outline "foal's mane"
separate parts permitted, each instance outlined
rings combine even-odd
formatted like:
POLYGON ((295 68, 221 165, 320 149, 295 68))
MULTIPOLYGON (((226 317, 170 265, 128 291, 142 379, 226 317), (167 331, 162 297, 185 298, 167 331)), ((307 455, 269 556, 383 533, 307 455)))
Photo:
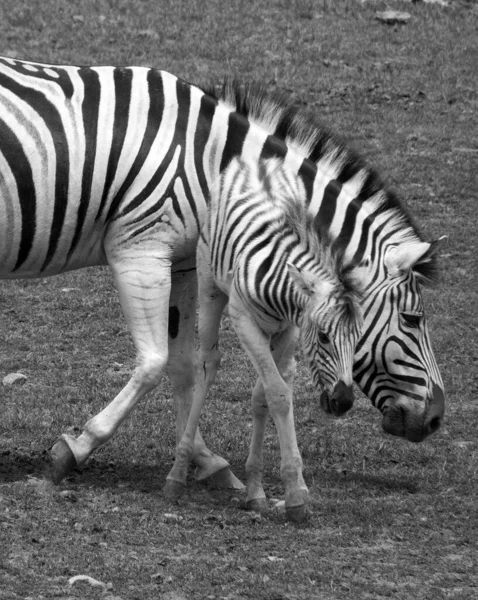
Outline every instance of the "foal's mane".
MULTIPOLYGON (((325 269, 332 281, 340 284, 337 290, 341 308, 350 319, 362 318, 357 306, 363 294, 354 275, 354 266, 344 264, 344 248, 340 245, 334 245, 328 233, 317 227, 316 219, 307 209, 307 204, 305 200, 305 189, 298 175, 294 175, 292 179, 297 185, 288 186, 286 198, 281 192, 282 177, 286 171, 283 164, 283 159, 274 158, 260 161, 258 167, 260 187, 267 197, 267 201, 279 208, 277 212, 271 211, 271 218, 278 229, 285 232, 290 231, 297 237, 298 242, 304 246, 325 269)), ((245 165, 247 161, 240 161, 245 165)))

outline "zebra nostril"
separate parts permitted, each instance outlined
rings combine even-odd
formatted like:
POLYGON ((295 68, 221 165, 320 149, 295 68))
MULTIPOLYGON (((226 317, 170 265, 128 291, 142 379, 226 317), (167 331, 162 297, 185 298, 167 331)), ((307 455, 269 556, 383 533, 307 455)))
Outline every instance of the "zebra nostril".
POLYGON ((431 420, 428 425, 428 429, 430 433, 433 433, 439 429, 441 425, 441 418, 438 416, 434 416, 431 420))

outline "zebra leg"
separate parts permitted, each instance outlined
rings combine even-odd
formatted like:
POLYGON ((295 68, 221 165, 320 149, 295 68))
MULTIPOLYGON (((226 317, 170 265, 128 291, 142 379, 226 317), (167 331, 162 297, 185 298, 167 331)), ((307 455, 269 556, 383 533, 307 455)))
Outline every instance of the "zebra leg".
MULTIPOLYGON (((171 382, 176 409, 176 421, 177 446, 182 439, 187 424, 193 397, 195 378, 195 324, 197 287, 196 270, 187 269, 173 273, 170 307, 168 374, 171 382)), ((234 475, 225 459, 211 452, 206 446, 197 428, 194 438, 194 448, 188 454, 188 459, 182 459, 178 464, 178 470, 170 473, 165 491, 169 498, 179 497, 186 480, 187 468, 191 458, 196 465, 196 480, 207 480, 216 486, 243 489, 243 485, 234 475), (171 483, 174 479, 179 483, 176 487, 171 483)), ((202 385, 202 372, 197 368, 198 386, 202 385)))
MULTIPOLYGON (((262 482, 262 464, 263 442, 268 412, 268 408, 264 388, 259 378, 255 385, 252 395, 253 427, 250 451, 246 464, 247 484, 247 498, 246 505, 248 509, 260 511, 267 508, 262 482)), ((298 339, 298 328, 291 327, 286 330, 272 336, 271 345, 272 354, 280 374, 285 383, 289 386, 290 391, 292 395, 296 368, 294 355, 298 339)), ((298 484, 305 502, 308 498, 308 490, 301 473, 299 474, 298 484)))
POLYGON ((167 365, 168 308, 171 285, 170 262, 150 253, 140 257, 128 256, 110 262, 124 315, 133 338, 137 352, 137 365, 128 383, 107 407, 86 423, 83 433, 77 438, 64 434, 52 448, 53 469, 52 478, 55 483, 59 482, 73 466, 82 464, 95 449, 110 439, 121 423, 125 420, 141 398, 156 386, 167 365))
MULTIPOLYGON (((236 293, 232 292, 230 299, 230 316, 240 340, 256 369, 263 386, 266 402, 277 429, 281 452, 281 477, 285 487, 285 496, 286 512, 289 519, 299 522, 304 519, 306 511, 306 499, 303 492, 302 460, 298 449, 294 424, 292 397, 290 386, 282 379, 271 352, 269 339, 258 325, 236 293)), ((257 430, 257 439, 262 440, 260 426, 257 430)), ((259 421, 264 419, 264 411, 259 411, 259 421)))
MULTIPOLYGON (((209 476, 210 467, 219 466, 229 477, 233 476, 226 461, 219 457, 214 456, 205 446, 198 433, 198 424, 201 412, 210 386, 214 380, 222 356, 218 348, 218 333, 222 314, 227 302, 227 296, 217 289, 212 279, 204 277, 203 269, 199 267, 201 271, 199 276, 200 296, 199 321, 198 326, 200 346, 198 360, 196 364, 194 397, 183 434, 177 445, 174 465, 167 477, 167 481, 164 491, 166 496, 171 499, 175 499, 180 496, 185 487, 188 467, 193 456, 198 467, 196 477, 202 479, 209 476)), ((230 487, 244 487, 237 479, 230 487)))

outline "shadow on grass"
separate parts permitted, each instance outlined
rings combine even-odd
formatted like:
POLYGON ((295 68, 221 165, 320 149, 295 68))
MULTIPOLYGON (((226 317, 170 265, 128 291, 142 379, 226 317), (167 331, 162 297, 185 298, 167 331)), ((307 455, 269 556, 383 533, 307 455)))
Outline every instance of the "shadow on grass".
MULTIPOLYGON (((63 480, 61 486, 66 487, 70 484, 92 488, 112 490, 119 486, 140 492, 161 495, 171 466, 169 459, 163 464, 141 464, 123 461, 116 463, 92 456, 82 468, 74 469, 70 475, 63 480)), ((404 493, 414 494, 420 491, 419 481, 414 477, 346 471, 345 473, 327 469, 320 469, 315 472, 313 478, 308 482, 312 495, 316 496, 321 488, 333 494, 350 493, 351 487, 359 496, 363 492, 377 496, 384 496, 396 493, 404 493)), ((24 448, 14 448, 0 452, 0 484, 25 480, 26 477, 50 477, 51 467, 50 456, 47 450, 39 452, 24 448)), ((210 488, 195 481, 191 469, 184 497, 198 502, 198 491, 207 490, 210 494, 206 500, 222 503, 224 491, 229 496, 234 490, 223 491, 210 488)), ((264 483, 268 496, 283 496, 282 484, 279 478, 265 474, 264 483)), ((235 471, 239 478, 245 474, 235 471)))
POLYGON ((21 447, 14 447, 10 449, 0 451, 0 484, 23 480, 28 476, 40 477, 45 475, 49 467, 49 455, 47 451, 40 452, 21 447))
MULTIPOLYGON (((62 485, 66 485, 70 482, 104 488, 124 483, 142 490, 155 491, 163 487, 170 465, 142 465, 124 462, 120 463, 114 463, 110 461, 106 461, 93 457, 87 461, 84 466, 74 469, 69 476, 63 480, 62 485)), ((22 447, 14 447, 7 450, 0 450, 0 484, 24 480, 27 476, 36 477, 45 477, 50 478, 52 467, 49 450, 38 451, 22 447)))
POLYGON ((348 471, 344 473, 330 470, 321 470, 315 472, 314 481, 317 477, 317 485, 329 488, 348 488, 352 487, 356 489, 369 491, 372 490, 387 495, 394 492, 407 492, 413 494, 419 492, 419 487, 418 478, 407 476, 398 476, 389 474, 376 474, 348 471))

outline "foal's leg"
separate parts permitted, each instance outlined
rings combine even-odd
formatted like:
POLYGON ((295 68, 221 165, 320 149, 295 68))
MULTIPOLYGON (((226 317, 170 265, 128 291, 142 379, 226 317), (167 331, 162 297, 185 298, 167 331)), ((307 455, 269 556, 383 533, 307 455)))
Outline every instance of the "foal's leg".
POLYGON ((86 423, 83 433, 77 438, 63 434, 52 449, 53 470, 52 479, 57 484, 74 466, 82 464, 95 449, 110 439, 119 426, 128 416, 140 400, 157 385, 166 367, 168 356, 168 308, 171 284, 170 261, 150 252, 137 257, 134 253, 124 254, 120 260, 111 260, 110 264, 118 291, 121 305, 137 351, 136 367, 129 382, 114 399, 98 414, 86 423))
MULTIPOLYGON (((266 498, 262 483, 263 449, 263 441, 268 413, 268 409, 263 383, 258 378, 252 394, 253 430, 249 455, 246 463, 247 485, 247 508, 259 511, 267 508, 266 498)), ((286 330, 272 336, 271 345, 272 355, 282 378, 289 388, 292 395, 296 368, 294 355, 298 339, 298 331, 296 327, 291 327, 286 330)), ((306 502, 308 495, 307 487, 300 472, 299 477, 299 487, 306 502)))
MULTIPOLYGON (((234 290, 230 297, 229 306, 230 316, 242 345, 253 363, 257 371, 264 388, 267 405, 274 420, 278 434, 281 452, 281 475, 285 488, 286 511, 289 518, 296 521, 301 521, 305 515, 305 500, 303 490, 304 483, 302 475, 302 461, 297 444, 294 423, 292 399, 292 393, 288 384, 282 379, 271 352, 269 339, 260 328, 234 290)), ((257 430, 257 440, 262 437, 263 433, 261 424, 257 430)), ((264 411, 258 413, 259 422, 264 421, 264 411)))
MULTIPOLYGON (((195 373, 195 326, 197 287, 196 270, 184 268, 172 274, 172 287, 169 314, 169 353, 168 374, 172 385, 177 417, 177 445, 180 442, 186 427, 194 393, 195 373)), ((176 490, 174 484, 167 484, 165 491, 169 497, 177 497, 182 489, 180 484, 185 484, 187 471, 191 459, 197 465, 196 476, 197 480, 204 480, 212 477, 215 484, 224 487, 243 489, 243 484, 233 475, 226 460, 210 451, 206 446, 198 429, 192 439, 187 458, 175 462, 175 466, 168 477, 168 480, 178 481, 180 485, 176 490)), ((196 379, 199 389, 203 384, 203 370, 196 368, 196 379)), ((200 322, 199 328, 200 334, 203 329, 200 322)))

